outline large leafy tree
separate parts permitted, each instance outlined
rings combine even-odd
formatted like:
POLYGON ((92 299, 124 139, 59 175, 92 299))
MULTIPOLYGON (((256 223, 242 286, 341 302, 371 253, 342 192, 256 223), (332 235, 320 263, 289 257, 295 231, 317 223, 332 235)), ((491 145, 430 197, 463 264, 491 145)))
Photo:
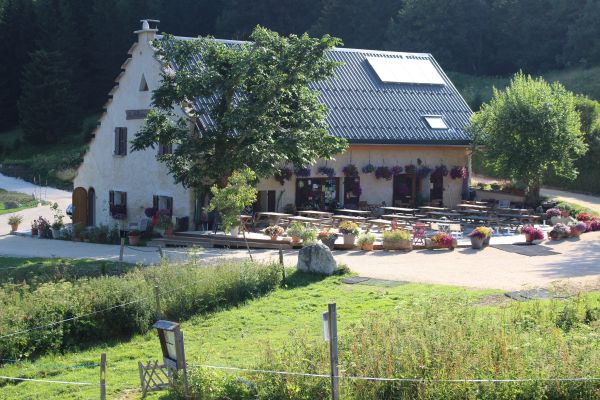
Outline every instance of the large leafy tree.
POLYGON ((558 83, 550 85, 541 78, 536 79, 518 72, 513 78, 509 87, 504 91, 494 90, 494 95, 489 104, 484 104, 479 112, 474 114, 469 129, 473 135, 474 143, 478 150, 483 152, 484 163, 499 175, 521 181, 528 186, 528 203, 535 204, 539 201, 539 190, 544 176, 551 170, 558 176, 571 180, 577 177, 578 172, 575 162, 587 149, 581 129, 580 115, 575 108, 575 96, 558 83))
POLYGON ((252 43, 228 44, 206 38, 180 41, 168 35, 154 42, 158 55, 169 67, 162 75, 161 85, 153 92, 153 108, 132 144, 133 150, 143 150, 164 143, 176 144, 174 153, 157 156, 159 160, 165 163, 176 182, 185 186, 206 191, 213 183, 223 187, 233 171, 250 168, 260 177, 271 176, 281 163, 304 165, 313 163, 319 158, 330 158, 345 149, 346 142, 329 134, 326 122, 326 109, 318 100, 318 92, 309 88, 309 84, 332 76, 336 63, 329 60, 324 54, 340 41, 328 36, 313 39, 307 35, 284 37, 258 26, 251 35, 252 43), (187 107, 184 116, 178 108, 196 100, 205 105, 199 108, 187 107))

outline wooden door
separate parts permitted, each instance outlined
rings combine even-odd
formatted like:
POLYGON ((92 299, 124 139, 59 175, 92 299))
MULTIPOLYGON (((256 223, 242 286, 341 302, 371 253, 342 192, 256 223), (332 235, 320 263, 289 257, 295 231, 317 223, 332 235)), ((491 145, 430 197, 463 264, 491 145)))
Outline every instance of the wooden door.
POLYGON ((72 198, 73 210, 72 219, 74 224, 79 223, 84 224, 86 227, 88 220, 88 200, 87 191, 81 187, 77 187, 73 192, 72 198))

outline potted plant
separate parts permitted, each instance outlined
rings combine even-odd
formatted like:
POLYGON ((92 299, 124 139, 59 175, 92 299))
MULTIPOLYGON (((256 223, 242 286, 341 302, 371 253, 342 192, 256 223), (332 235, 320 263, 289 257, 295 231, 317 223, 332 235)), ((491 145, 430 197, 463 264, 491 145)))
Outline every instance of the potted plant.
POLYGON ((550 220, 550 222, 553 226, 556 223, 560 222, 559 220, 561 216, 561 210, 557 208, 550 208, 545 212, 546 219, 550 220))
POLYGON ((544 238, 544 233, 542 230, 531 225, 526 225, 521 228, 521 233, 525 235, 525 239, 527 243, 533 243, 533 241, 543 240, 544 238))
POLYGON ((171 228, 171 235, 172 233, 172 219, 170 210, 166 209, 159 209, 156 214, 155 223, 154 227, 158 233, 162 236, 166 236, 168 228, 171 228))
POLYGON ((549 233, 549 237, 554 240, 558 240, 569 237, 571 233, 571 229, 566 225, 561 223, 557 223, 549 233))
POLYGON ((130 245, 134 246, 138 246, 140 242, 141 237, 141 233, 139 230, 135 229, 131 230, 130 230, 128 234, 128 240, 130 245))
POLYGON ((287 230, 287 233, 291 238, 292 243, 297 244, 302 240, 302 236, 306 229, 304 224, 301 223, 297 221, 293 221, 295 222, 292 222, 287 230))
POLYGON ((53 215, 53 222, 51 226, 52 236, 52 237, 56 239, 60 238, 60 230, 62 229, 64 225, 63 220, 63 216, 62 211, 59 207, 57 203, 53 203, 51 207, 51 208, 53 215))
POLYGON ((335 243, 338 237, 338 234, 326 228, 326 229, 320 231, 318 235, 318 239, 330 249, 333 250, 335 245, 335 243))
POLYGON ((587 228, 586 222, 580 221, 570 228, 570 233, 572 237, 579 237, 581 234, 586 232, 587 228))
POLYGON ((472 248, 477 249, 482 249, 485 244, 485 240, 490 238, 492 234, 492 230, 490 228, 481 226, 482 227, 476 227, 468 236, 470 237, 471 241, 472 248))
POLYGON ((38 237, 41 238, 51 238, 52 236, 51 226, 48 220, 47 220, 41 216, 40 216, 37 221, 38 229, 38 237))
POLYGON ((11 232, 16 232, 18 229, 19 224, 21 224, 23 220, 23 217, 20 215, 13 215, 8 218, 8 225, 12 226, 11 227, 11 232))
POLYGON ((412 250, 411 233, 407 230, 396 229, 389 231, 383 231, 383 248, 386 250, 405 250, 409 251, 412 250))
POLYGON ((285 231, 283 228, 278 225, 271 225, 273 226, 268 226, 264 231, 265 235, 270 236, 272 241, 273 240, 277 240, 278 236, 282 235, 285 231))
POLYGON ((315 243, 317 240, 317 230, 313 228, 307 226, 301 236, 302 242, 306 245, 315 243))
POLYGON ((372 251, 374 246, 375 236, 375 235, 371 233, 367 233, 359 236, 358 240, 358 244, 362 251, 372 251))
POLYGON ((447 248, 451 250, 453 250, 455 246, 455 242, 453 237, 450 235, 444 232, 439 232, 431 238, 431 242, 434 248, 447 248))
POLYGON ((355 240, 359 233, 359 229, 358 225, 354 222, 350 221, 343 221, 340 225, 338 230, 343 236, 345 246, 354 246, 355 240))

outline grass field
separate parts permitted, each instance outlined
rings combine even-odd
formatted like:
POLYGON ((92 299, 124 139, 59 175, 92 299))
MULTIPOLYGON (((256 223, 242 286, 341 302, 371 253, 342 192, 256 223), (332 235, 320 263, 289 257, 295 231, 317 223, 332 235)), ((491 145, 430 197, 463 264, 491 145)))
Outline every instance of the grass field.
POLYGON ((36 207, 38 203, 31 196, 26 194, 14 192, 10 192, 0 188, 0 215, 4 214, 13 213, 26 209, 36 207), (20 206, 16 208, 11 208, 7 209, 5 206, 5 202, 14 202, 20 206))
MULTIPOLYGON (((321 370, 326 348, 322 341, 321 314, 330 302, 337 302, 341 362, 344 369, 354 372, 368 365, 372 373, 383 375, 385 357, 406 357, 401 364, 408 368, 418 368, 420 357, 425 356, 430 376, 461 374, 477 374, 484 377, 495 376, 487 363, 501 365, 496 374, 518 374, 534 374, 540 370, 538 362, 552 366, 561 359, 555 370, 562 374, 595 373, 600 372, 600 326, 592 316, 588 325, 585 318, 600 310, 600 293, 586 294, 569 301, 534 301, 526 303, 506 303, 499 291, 480 291, 437 285, 403 284, 395 287, 343 284, 338 276, 323 279, 288 270, 287 286, 237 307, 195 316, 181 325, 185 333, 187 361, 218 366, 292 368, 304 370, 307 362, 321 370), (560 370, 571 368, 574 364, 597 369, 588 371, 560 370), (318 353, 295 354, 301 350, 318 353), (380 341, 389 339, 391 347, 380 341), (472 362, 461 362, 468 356, 472 362)), ((140 397, 137 361, 160 359, 160 349, 155 331, 124 341, 115 341, 90 347, 79 352, 43 356, 31 363, 16 365, 9 363, 0 368, 0 375, 31 378, 96 383, 98 379, 98 363, 101 352, 106 352, 108 359, 107 381, 109 398, 136 399, 140 397)), ((15 383, 0 379, 0 399, 57 399, 64 398, 87 399, 96 397, 99 388, 30 382, 15 383)), ((0 266, 18 266, 11 274, 28 277, 34 271, 50 276, 56 264, 71 263, 67 261, 2 259, 0 266)), ((73 270, 97 270, 98 264, 92 261, 78 261, 71 264, 73 270)), ((169 398, 167 391, 150 395, 150 399, 169 398)))

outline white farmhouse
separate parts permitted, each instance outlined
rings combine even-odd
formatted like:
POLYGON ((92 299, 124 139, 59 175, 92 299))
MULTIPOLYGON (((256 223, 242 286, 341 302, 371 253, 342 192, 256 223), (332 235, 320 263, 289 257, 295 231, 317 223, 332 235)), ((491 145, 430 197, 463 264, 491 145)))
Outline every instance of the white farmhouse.
MULTIPOLYGON (((328 52, 328 57, 344 63, 335 70, 334 77, 313 86, 321 92, 320 99, 329 109, 328 120, 331 134, 346 138, 350 145, 346 152, 337 156, 334 161, 319 161, 313 166, 297 166, 290 180, 263 179, 258 185, 259 197, 255 211, 279 211, 289 208, 329 208, 339 204, 348 207, 366 207, 374 205, 414 205, 425 203, 452 207, 461 201, 468 183, 466 173, 469 162, 470 139, 464 129, 472 112, 432 55, 368 50, 338 48, 328 52), (348 164, 356 167, 359 176, 346 176, 343 171, 348 164), (392 173, 387 179, 381 176, 392 173)), ((174 217, 190 221, 188 229, 194 229, 200 218, 202 207, 193 191, 174 183, 165 166, 156 160, 157 152, 172 150, 167 146, 131 153, 129 143, 141 126, 150 107, 152 91, 159 86, 162 64, 156 57, 151 43, 157 34, 157 29, 151 29, 148 21, 143 21, 143 28, 136 32, 138 39, 128 52, 130 56, 124 63, 92 141, 74 183, 74 221, 92 225, 112 225, 119 220, 138 222, 144 215, 144 208, 169 209, 174 217)))

